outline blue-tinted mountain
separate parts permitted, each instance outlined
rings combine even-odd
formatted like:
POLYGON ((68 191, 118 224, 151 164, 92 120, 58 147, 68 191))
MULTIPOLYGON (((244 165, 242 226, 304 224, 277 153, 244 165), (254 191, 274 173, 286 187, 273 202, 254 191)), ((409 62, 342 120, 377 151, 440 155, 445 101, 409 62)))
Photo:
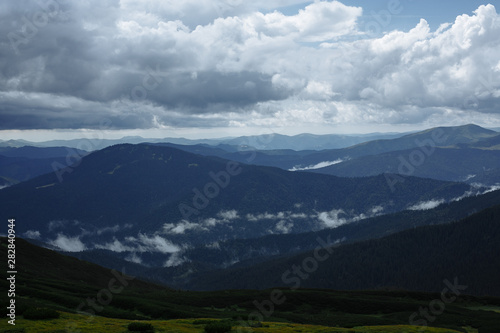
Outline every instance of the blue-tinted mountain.
POLYGON ((75 155, 84 156, 89 153, 84 150, 72 148, 64 147, 44 147, 25 146, 21 147, 0 147, 0 155, 8 157, 23 157, 31 159, 36 159, 53 158, 70 156, 75 155))
POLYGON ((176 288, 185 289, 190 287, 190 281, 215 270, 224 269, 229 267, 236 268, 248 267, 274 258, 287 256, 313 250, 318 246, 318 237, 330 244, 341 245, 384 237, 399 232, 423 226, 444 224, 454 222, 496 205, 500 202, 500 191, 494 191, 486 194, 468 197, 458 201, 440 205, 434 209, 416 210, 410 210, 369 218, 339 226, 335 228, 303 233, 277 234, 248 239, 235 239, 210 243, 191 248, 183 249, 179 257, 184 258, 184 262, 174 267, 162 268, 165 258, 160 254, 136 254, 136 258, 156 268, 149 268, 127 263, 126 258, 130 258, 135 254, 126 251, 119 253, 108 250, 91 250, 72 254, 79 258, 117 269, 124 266, 134 274, 145 278, 149 278, 176 288))
POLYGON ((348 245, 322 248, 320 263, 314 251, 291 257, 278 259, 248 267, 224 270, 211 274, 206 274, 192 283, 192 288, 213 290, 230 288, 239 289, 243 288, 300 287, 328 288, 338 290, 396 288, 414 290, 441 291, 445 286, 446 281, 453 285, 461 285, 461 293, 484 295, 500 295, 500 286, 497 282, 500 271, 500 260, 498 256, 500 249, 500 206, 497 205, 455 223, 417 228, 379 239, 348 245))
MULTIPOLYGON (((419 149, 423 147, 472 148, 478 148, 482 145, 488 145, 492 147, 498 140, 498 133, 475 125, 466 125, 455 127, 439 127, 390 139, 380 139, 367 141, 347 148, 322 150, 322 151, 290 149, 279 149, 265 150, 255 148, 250 139, 241 142, 233 140, 234 145, 227 147, 219 146, 215 147, 206 145, 190 146, 177 145, 176 148, 209 156, 216 156, 249 164, 277 167, 288 170, 301 170, 320 169, 322 164, 330 165, 367 156, 372 156, 400 151, 419 149), (236 146, 238 151, 233 151, 236 146)), ((361 176, 366 174, 354 175, 361 176)))
POLYGON ((27 146, 21 147, 0 147, 0 176, 8 180, 7 185, 11 185, 20 182, 28 180, 47 173, 53 172, 59 169, 64 168, 74 163, 87 154, 87 152, 82 150, 64 147, 60 147, 44 148, 27 146))
POLYGON ((164 138, 145 138, 138 136, 129 136, 118 139, 105 139, 96 134, 96 137, 66 140, 53 140, 41 142, 32 142, 24 140, 16 140, 0 141, 0 147, 21 147, 25 146, 48 147, 56 147, 60 146, 80 149, 88 151, 92 151, 102 149, 114 145, 127 143, 131 144, 148 143, 169 143, 183 145, 205 145, 216 146, 220 145, 235 146, 245 146, 263 150, 291 149, 298 150, 316 150, 342 148, 365 142, 372 140, 396 138, 404 135, 404 133, 376 133, 353 135, 343 135, 335 134, 317 135, 304 133, 297 135, 265 134, 261 135, 224 138, 206 139, 192 139, 168 137, 164 138))
POLYGON ((363 178, 343 178, 318 174, 286 171, 282 169, 239 164, 218 158, 200 156, 172 148, 147 145, 117 145, 89 154, 73 166, 35 178, 0 191, 0 202, 9 209, 2 210, 3 219, 15 216, 19 221, 18 232, 56 244, 80 250, 97 246, 117 249, 147 245, 162 253, 177 253, 183 244, 196 244, 236 238, 248 238, 277 233, 296 233, 333 227, 375 215, 400 211, 423 202, 435 200, 449 201, 473 190, 469 185, 409 177, 391 187, 386 175, 363 178))
MULTIPOLYGON (((483 175, 500 166, 500 150, 461 148, 434 148, 427 154, 424 150, 416 149, 397 151, 360 157, 355 159, 347 160, 341 163, 314 170, 312 172, 335 175, 342 177, 357 177, 372 176, 387 173, 397 174, 451 181, 464 181, 477 182, 483 175)), ((500 178, 496 177, 483 178, 483 184, 494 185, 500 182, 500 178)))

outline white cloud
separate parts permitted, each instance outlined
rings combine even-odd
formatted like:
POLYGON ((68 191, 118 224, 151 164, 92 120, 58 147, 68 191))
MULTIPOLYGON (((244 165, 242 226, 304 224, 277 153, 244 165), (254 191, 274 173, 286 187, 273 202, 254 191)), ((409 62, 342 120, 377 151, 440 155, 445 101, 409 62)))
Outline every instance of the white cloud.
POLYGON ((119 252, 117 253, 132 251, 136 250, 135 247, 131 246, 127 246, 115 238, 113 241, 102 245, 99 244, 95 245, 96 250, 97 249, 102 249, 109 250, 115 252, 119 252))
POLYGON ((334 161, 326 161, 318 163, 319 164, 312 165, 305 167, 295 166, 291 169, 288 170, 291 171, 296 171, 311 170, 318 169, 341 163, 345 161, 346 160, 340 159, 338 159, 334 161))
POLYGON ((384 209, 384 207, 382 206, 375 206, 371 208, 370 213, 373 215, 377 215, 381 213, 384 209))
POLYGON ((408 208, 410 210, 428 210, 433 209, 437 207, 445 202, 445 200, 441 199, 439 200, 431 200, 423 202, 420 202, 408 208))
POLYGON ((282 220, 278 222, 275 227, 276 231, 283 234, 287 234, 291 232, 293 228, 294 224, 291 222, 284 220, 282 220))
POLYGON ((268 14, 256 13, 248 18, 248 23, 254 28, 256 32, 267 36, 274 37, 282 36, 309 42, 318 42, 331 40, 344 35, 352 34, 356 32, 356 21, 362 14, 362 9, 358 7, 349 7, 337 1, 328 2, 326 1, 317 1, 307 6, 296 15, 292 16, 287 16, 277 11, 268 14))
POLYGON ((184 257, 179 252, 169 255, 171 256, 165 262, 163 266, 164 267, 175 267, 181 265, 189 260, 184 257))
POLYGON ((304 219, 308 217, 305 213, 293 213, 289 211, 284 211, 286 212, 267 213, 269 212, 254 214, 248 214, 245 216, 246 220, 253 222, 255 222, 263 220, 287 220, 304 219))
POLYGON ((348 219, 344 218, 346 217, 341 217, 341 215, 347 216, 344 210, 340 209, 334 209, 328 212, 322 212, 318 213, 318 219, 328 228, 335 228, 347 223, 348 223, 348 219))
POLYGON ((342 209, 333 209, 327 212, 318 212, 311 217, 317 218, 322 227, 331 228, 336 228, 342 225, 363 220, 377 216, 381 214, 385 208, 379 205, 371 208, 365 213, 356 214, 355 212, 347 212, 342 209))
POLYGON ((71 252, 80 252, 86 250, 87 248, 84 243, 80 240, 80 237, 69 237, 62 234, 58 234, 56 239, 48 242, 50 244, 55 246, 64 251, 71 252))
POLYGON ((138 264, 142 264, 142 259, 138 254, 134 252, 135 253, 131 253, 124 259, 127 261, 138 264))
POLYGON ((228 211, 221 210, 215 217, 211 217, 203 219, 200 219, 196 222, 191 222, 187 220, 182 220, 176 223, 165 223, 159 233, 168 234, 183 234, 189 231, 198 232, 207 231, 211 228, 221 224, 226 224, 230 222, 240 218, 238 214, 237 210, 226 210, 228 211))
POLYGON ((154 253, 162 253, 166 254, 181 251, 182 247, 173 243, 169 240, 164 238, 159 235, 148 235, 140 233, 137 237, 130 236, 125 238, 124 240, 119 240, 115 238, 110 242, 103 244, 95 244, 93 248, 107 250, 120 253, 129 252, 134 254, 151 252, 154 253))
MULTIPOLYGON (((98 128, 104 117, 110 119, 113 129, 150 128, 248 127, 303 128, 310 126, 400 124, 451 125, 472 122, 486 125, 500 122, 500 76, 498 56, 500 52, 500 18, 493 5, 480 6, 472 15, 462 15, 433 32, 423 19, 410 31, 391 31, 378 38, 366 38, 356 23, 363 13, 361 8, 345 5, 338 1, 313 1, 292 16, 279 11, 280 6, 304 4, 300 1, 187 0, 183 1, 91 1, 63 2, 60 12, 15 54, 7 41, 3 45, 5 62, 0 64, 0 98, 3 102, 1 129, 46 128, 98 128), (145 98, 133 98, 132 92, 141 86, 146 93, 145 98)), ((35 3, 20 7, 13 2, 3 6, 0 31, 4 36, 21 29, 23 14, 40 10, 35 3)))
POLYGON ((496 185, 491 186, 483 193, 481 194, 484 194, 489 193, 495 191, 500 190, 500 184, 498 184, 496 185))
POLYGON ((228 220, 228 221, 236 219, 240 218, 239 217, 238 212, 235 210, 231 210, 227 211, 222 211, 218 213, 218 216, 224 220, 228 220))
POLYGON ((28 231, 24 233, 24 236, 31 239, 40 239, 41 233, 39 231, 29 230, 28 231))
POLYGON ((168 240, 158 235, 154 235, 150 236, 143 234, 139 234, 139 238, 140 245, 137 247, 143 252, 148 252, 171 253, 179 252, 181 248, 168 240))
POLYGON ((500 184, 492 185, 490 186, 478 183, 471 183, 471 189, 460 196, 452 199, 451 201, 459 201, 463 199, 468 197, 477 196, 492 192, 498 190, 500 190, 500 184))
MULTIPOLYGON (((182 220, 176 224, 168 223, 164 224, 163 227, 162 232, 166 234, 183 234, 187 231, 192 230, 199 231, 206 230, 208 230, 199 224, 190 222, 186 220, 182 220)), ((206 221, 207 225, 214 223, 210 218, 206 221)))

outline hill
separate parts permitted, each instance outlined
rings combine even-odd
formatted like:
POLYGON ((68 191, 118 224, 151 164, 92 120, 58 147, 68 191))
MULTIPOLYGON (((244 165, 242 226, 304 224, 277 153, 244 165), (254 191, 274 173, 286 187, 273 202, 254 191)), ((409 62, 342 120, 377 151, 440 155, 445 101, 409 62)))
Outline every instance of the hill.
MULTIPOLYGON (((19 264, 16 280, 16 329, 31 331, 64 331, 76 329, 86 332, 125 332, 128 323, 139 320, 165 330, 180 330, 187 332, 200 332, 208 318, 229 320, 241 330, 247 330, 250 320, 263 321, 269 327, 254 328, 263 332, 282 332, 289 329, 313 332, 322 332, 334 330, 338 332, 396 332, 402 330, 439 333, 462 332, 466 326, 477 328, 480 333, 492 333, 499 323, 500 315, 492 310, 500 308, 500 298, 444 295, 455 299, 447 304, 436 320, 429 321, 426 328, 411 326, 409 318, 419 319, 419 309, 428 308, 432 301, 444 297, 440 294, 407 292, 367 291, 347 292, 327 290, 298 289, 293 291, 288 289, 256 291, 188 292, 177 291, 149 284, 73 258, 69 258, 45 249, 40 248, 18 238, 15 243, 19 264), (59 311, 61 317, 51 320, 29 320, 22 317, 34 309, 53 309, 59 311), (325 327, 315 327, 302 325, 322 325, 325 327), (117 321, 105 318, 122 318, 117 321), (269 299, 279 302, 273 305, 269 299)), ((0 238, 0 255, 7 257, 6 238, 0 238)), ((5 271, 1 271, 1 286, 8 288, 5 271)), ((0 325, 0 329, 6 330, 11 329, 4 319, 0 325)), ((7 298, 3 297, 1 301, 2 306, 6 306, 7 298)))
POLYGON ((443 288, 444 279, 451 281, 455 279, 467 287, 467 293, 479 295, 500 295, 500 289, 496 279, 500 274, 500 266, 497 254, 500 249, 500 206, 497 205, 466 218, 459 222, 434 226, 428 226, 401 232, 384 238, 336 247, 323 247, 320 262, 317 252, 310 252, 239 269, 231 269, 212 274, 208 274, 193 282, 192 287, 198 289, 247 288, 267 288, 276 286, 328 288, 337 289, 364 289, 397 288, 412 290, 438 291, 443 288))

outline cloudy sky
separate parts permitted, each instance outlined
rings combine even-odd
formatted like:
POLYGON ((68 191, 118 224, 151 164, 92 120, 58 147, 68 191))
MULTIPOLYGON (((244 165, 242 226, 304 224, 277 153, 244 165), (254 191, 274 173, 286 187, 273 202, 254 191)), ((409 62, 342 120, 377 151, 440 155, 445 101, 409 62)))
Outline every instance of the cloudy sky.
POLYGON ((29 140, 80 137, 84 134, 100 132, 109 137, 140 135, 147 137, 216 137, 273 132, 286 134, 311 133, 359 133, 381 131, 404 131, 442 125, 457 125, 472 123, 490 127, 500 127, 500 17, 494 5, 481 1, 461 0, 357 0, 332 1, 268 0, 245 1, 241 0, 7 0, 0 3, 0 140, 24 138, 29 140))

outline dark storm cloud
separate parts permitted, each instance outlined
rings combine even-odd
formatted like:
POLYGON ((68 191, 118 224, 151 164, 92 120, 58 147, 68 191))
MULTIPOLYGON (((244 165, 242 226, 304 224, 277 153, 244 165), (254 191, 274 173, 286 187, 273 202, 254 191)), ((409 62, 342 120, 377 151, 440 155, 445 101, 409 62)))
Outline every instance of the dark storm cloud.
POLYGON ((159 87, 150 94, 150 99, 160 104, 175 108, 183 107, 197 113, 203 113, 209 105, 220 104, 238 108, 264 101, 285 99, 290 96, 290 92, 283 89, 278 89, 272 85, 272 76, 253 72, 244 71, 236 73, 222 73, 210 71, 212 72, 188 73, 181 74, 172 78, 166 77, 159 87))

